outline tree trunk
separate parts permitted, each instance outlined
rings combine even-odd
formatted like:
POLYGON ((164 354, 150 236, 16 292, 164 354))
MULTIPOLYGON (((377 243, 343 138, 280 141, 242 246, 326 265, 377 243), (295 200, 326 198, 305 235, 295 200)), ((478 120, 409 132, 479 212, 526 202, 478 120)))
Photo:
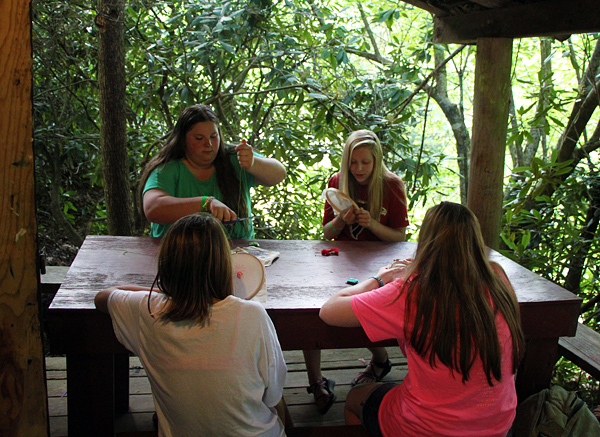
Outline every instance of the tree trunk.
POLYGON ((530 134, 534 140, 526 144, 523 153, 523 165, 528 166, 530 165, 539 148, 540 144, 546 145, 545 137, 546 137, 545 131, 547 124, 547 120, 546 113, 549 105, 548 96, 550 93, 552 85, 552 65, 549 58, 551 54, 551 40, 544 38, 540 40, 541 67, 540 68, 541 77, 539 79, 539 95, 535 118, 540 120, 535 125, 530 128, 530 134))
POLYGON ((477 52, 474 88, 475 90, 473 116, 472 141, 468 201, 468 205, 479 220, 484 240, 487 246, 494 249, 498 248, 502 210, 503 182, 508 114, 511 82, 510 77, 512 57, 512 39, 480 38, 477 42, 477 52))
MULTIPOLYGON (((469 156, 471 145, 471 139, 465 123, 462 107, 451 101, 448 96, 447 91, 447 79, 445 63, 444 66, 438 69, 436 75, 436 84, 431 91, 431 96, 437 103, 442 110, 452 129, 455 138, 458 164, 460 177, 460 189, 461 203, 466 206, 467 200, 469 173, 469 156)), ((441 65, 444 60, 442 49, 435 48, 434 53, 436 66, 441 65)))
POLYGON ((96 18, 96 23, 99 29, 98 68, 100 118, 100 137, 103 165, 104 189, 109 231, 111 235, 131 235, 132 227, 132 205, 129 177, 129 162, 127 148, 125 105, 125 86, 126 82, 125 71, 124 42, 124 0, 98 0, 98 14, 96 18))
POLYGON ((592 197, 585 221, 586 225, 581 231, 581 245, 575 254, 571 256, 569 263, 569 270, 565 280, 565 288, 574 293, 578 293, 580 289, 582 275, 584 270, 585 262, 589 253, 592 243, 596 236, 600 219, 600 214, 598 214, 600 207, 600 187, 591 187, 592 197))
POLYGON ((44 358, 41 337, 39 303, 37 295, 38 282, 37 231, 34 190, 34 161, 32 137, 32 63, 30 1, 4 0, 0 5, 0 102, 4 112, 0 120, 0 244, 0 349, 0 434, 8 436, 48 436, 47 401, 44 358))

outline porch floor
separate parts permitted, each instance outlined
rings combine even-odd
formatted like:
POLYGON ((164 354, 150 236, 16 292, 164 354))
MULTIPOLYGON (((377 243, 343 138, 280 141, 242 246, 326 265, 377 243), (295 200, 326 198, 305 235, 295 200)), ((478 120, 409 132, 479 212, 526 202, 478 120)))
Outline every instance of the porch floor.
MULTIPOLYGON (((322 367, 324 375, 336 381, 335 391, 338 399, 326 415, 322 416, 317 412, 312 395, 306 392, 307 380, 305 365, 301 351, 284 351, 288 372, 284 392, 285 399, 296 427, 315 426, 331 426, 344 424, 343 409, 346 396, 350 388, 350 383, 357 373, 363 369, 371 356, 367 349, 322 350, 322 367)), ((153 431, 152 418, 154 407, 149 383, 144 370, 137 357, 130 357, 130 409, 128 413, 119 416, 116 421, 117 435, 139 432, 153 431)), ((51 437, 67 436, 67 416, 66 361, 65 357, 46 357, 46 373, 51 437)), ((398 347, 390 347, 388 352, 393 365, 392 372, 383 380, 391 382, 401 382, 407 373, 406 360, 398 347)))

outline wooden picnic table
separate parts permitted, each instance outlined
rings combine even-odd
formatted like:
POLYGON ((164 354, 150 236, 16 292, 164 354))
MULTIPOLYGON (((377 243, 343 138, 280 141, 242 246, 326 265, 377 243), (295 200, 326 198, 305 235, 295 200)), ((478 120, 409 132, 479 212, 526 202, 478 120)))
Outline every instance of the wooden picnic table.
MULTIPOLYGON (((113 433, 115 414, 128 410, 128 352, 116 339, 109 316, 96 310, 93 302, 95 294, 101 289, 116 285, 131 284, 151 286, 156 273, 156 258, 161 239, 142 237, 88 236, 78 253, 48 311, 51 353, 67 355, 68 423, 69 435, 109 435, 113 433)), ((319 319, 318 310, 331 294, 347 285, 348 278, 363 280, 375 274, 380 267, 388 265, 395 259, 412 257, 417 243, 352 242, 309 240, 253 240, 263 249, 279 252, 278 260, 266 268, 267 298, 264 304, 276 328, 283 350, 323 349, 365 347, 372 345, 361 328, 340 328, 328 326, 319 319), (339 255, 323 256, 320 251, 337 247, 339 255)), ((540 277, 498 253, 492 250, 489 257, 503 266, 515 289, 520 304, 522 324, 527 342, 527 352, 516 377, 519 400, 549 386, 556 357, 559 336, 575 336, 581 299, 557 285, 540 277)), ((232 247, 250 247, 251 240, 232 240, 232 247)), ((386 341, 376 345, 394 345, 396 341, 386 341)))

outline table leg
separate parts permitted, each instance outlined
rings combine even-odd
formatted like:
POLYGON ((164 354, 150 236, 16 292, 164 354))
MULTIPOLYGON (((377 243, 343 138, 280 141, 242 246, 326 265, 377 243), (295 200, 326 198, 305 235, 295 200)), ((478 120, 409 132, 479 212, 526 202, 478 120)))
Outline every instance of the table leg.
POLYGON ((115 414, 121 414, 126 413, 129 409, 129 354, 114 354, 114 367, 115 375, 114 373, 115 407, 115 414))
POLYGON ((557 356, 558 350, 558 338, 544 338, 542 339, 534 339, 526 341, 526 352, 518 370, 516 381, 517 396, 519 403, 531 395, 549 387, 551 382, 553 371, 557 356))
POLYGON ((115 371, 113 354, 96 354, 92 355, 76 354, 67 354, 66 360, 67 364, 67 395, 68 417, 68 436, 106 436, 114 434, 114 421, 115 417, 114 406, 114 377, 115 371))

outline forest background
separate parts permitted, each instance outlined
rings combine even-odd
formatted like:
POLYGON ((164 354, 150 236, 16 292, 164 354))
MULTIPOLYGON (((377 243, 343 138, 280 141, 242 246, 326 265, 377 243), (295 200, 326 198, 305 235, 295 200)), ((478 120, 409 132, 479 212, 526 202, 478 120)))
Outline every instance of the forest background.
MULTIPOLYGON (((275 187, 254 189, 253 213, 262 217, 255 225, 258 239, 321 239, 322 193, 330 176, 337 170, 347 134, 362 127, 376 131, 382 141, 387 166, 406 181, 409 206, 408 240, 415 241, 425 209, 445 199, 466 204, 476 47, 433 44, 431 15, 400 1, 381 0, 365 2, 299 0, 183 1, 99 0, 95 8, 87 2, 33 0, 34 108, 37 206, 40 244, 49 265, 69 265, 87 234, 123 233, 137 235, 148 233, 136 199, 141 168, 161 146, 183 107, 200 102, 211 106, 219 116, 224 140, 235 145, 244 137, 259 153, 279 159, 289 171, 285 182, 275 187), (99 103, 111 82, 124 86, 123 144, 106 144, 99 103), (101 43, 99 27, 117 22, 123 45, 101 43), (122 80, 101 78, 108 60, 124 59, 122 80), (125 158, 107 166, 106 147, 123 148, 125 158), (123 173, 119 194, 107 184, 123 173)), ((520 39, 513 42, 512 94, 507 145, 501 252, 525 267, 583 297, 581 321, 598 329, 600 185, 597 150, 600 145, 599 98, 600 37, 595 33, 554 39, 520 39)), ((589 404, 598 405, 598 383, 564 361, 557 366, 556 381, 566 387, 579 387, 589 404)))

